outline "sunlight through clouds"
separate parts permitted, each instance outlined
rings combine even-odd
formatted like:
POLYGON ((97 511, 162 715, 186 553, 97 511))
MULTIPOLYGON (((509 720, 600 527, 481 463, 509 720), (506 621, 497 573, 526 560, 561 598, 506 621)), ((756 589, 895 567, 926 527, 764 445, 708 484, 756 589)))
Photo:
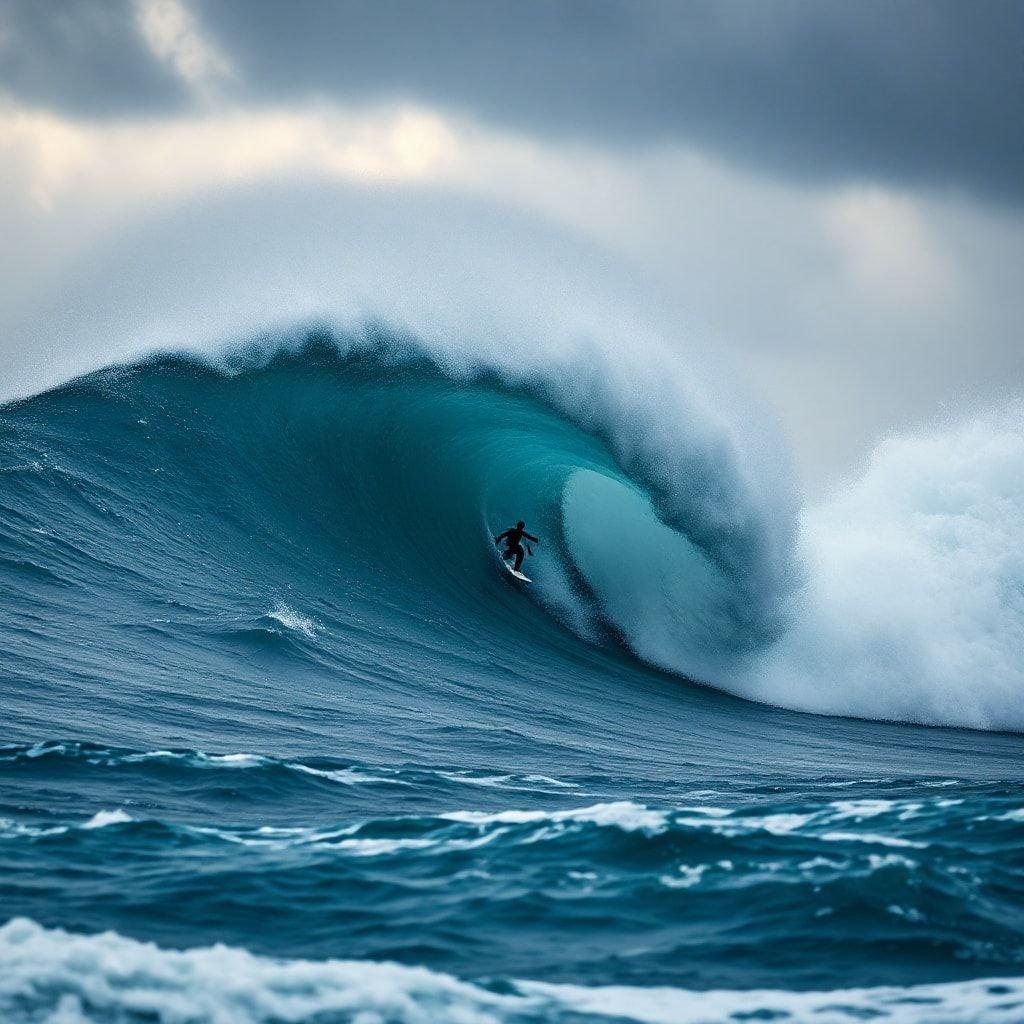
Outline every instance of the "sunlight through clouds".
POLYGON ((186 85, 201 97, 207 97, 225 81, 233 77, 235 73, 230 61, 224 53, 202 33, 190 9, 180 0, 135 0, 135 14, 138 30, 155 57, 173 69, 186 85))
POLYGON ((464 154, 457 130, 449 121, 432 112, 409 108, 354 113, 327 109, 240 111, 155 121, 128 121, 98 124, 72 121, 46 112, 6 107, 0 109, 0 150, 8 168, 17 168, 24 192, 42 209, 53 210, 62 202, 79 203, 85 194, 104 194, 122 204, 279 177, 320 176, 345 180, 392 182, 423 180, 452 167, 464 154))
POLYGON ((838 247, 845 270, 857 285, 873 296, 894 304, 930 304, 939 296, 948 300, 959 285, 953 262, 931 230, 923 213, 912 199, 875 187, 850 189, 828 198, 823 205, 823 222, 826 231, 838 247))

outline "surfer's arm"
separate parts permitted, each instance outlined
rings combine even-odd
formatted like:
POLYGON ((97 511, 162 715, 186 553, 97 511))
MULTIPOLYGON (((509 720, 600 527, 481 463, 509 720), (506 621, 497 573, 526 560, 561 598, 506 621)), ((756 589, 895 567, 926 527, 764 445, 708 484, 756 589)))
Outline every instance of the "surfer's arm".
POLYGON ((508 537, 511 531, 507 530, 495 537, 495 543, 498 544, 508 537))
POLYGON ((524 531, 523 536, 530 541, 534 543, 539 543, 539 538, 533 536, 529 534, 524 531))

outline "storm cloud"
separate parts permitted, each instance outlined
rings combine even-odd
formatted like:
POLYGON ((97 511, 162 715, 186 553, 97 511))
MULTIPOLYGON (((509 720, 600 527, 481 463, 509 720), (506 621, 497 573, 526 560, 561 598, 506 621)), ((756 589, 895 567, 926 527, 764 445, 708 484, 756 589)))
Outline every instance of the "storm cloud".
MULTIPOLYGON (((439 3, 338 0, 206 0, 191 6, 199 25, 233 69, 223 91, 235 103, 285 102, 321 98, 345 102, 415 101, 525 133, 617 147, 670 143, 697 146, 741 165, 796 180, 835 182, 880 181, 965 190, 990 201, 1019 203, 1024 196, 1024 5, 1010 0, 973 4, 950 0, 832 2, 735 0, 606 0, 551 3, 544 0, 445 0, 439 3)), ((8 0, 2 8, 4 28, 0 84, 11 95, 94 116, 184 109, 196 99, 138 31, 143 3, 38 4, 29 0, 8 0)))
POLYGON ((75 0, 69 3, 41 3, 22 0, 0 0, 0 89, 14 100, 88 117, 108 117, 142 112, 161 113, 181 109, 189 100, 182 82, 156 61, 138 31, 131 0, 75 0))

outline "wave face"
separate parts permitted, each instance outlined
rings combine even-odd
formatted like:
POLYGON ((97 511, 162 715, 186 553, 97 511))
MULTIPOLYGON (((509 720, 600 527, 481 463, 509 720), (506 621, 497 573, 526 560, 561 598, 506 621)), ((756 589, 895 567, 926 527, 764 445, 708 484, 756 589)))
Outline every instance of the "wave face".
POLYGON ((882 1014, 904 1021, 925 1004, 953 1019, 1010 1019, 1021 966, 1019 735, 922 728, 897 721, 1021 730, 1019 553, 1015 546, 1024 453, 1013 416, 882 448, 865 479, 828 503, 799 511, 775 447, 667 370, 585 357, 516 367, 516 352, 475 361, 377 330, 352 339, 321 334, 235 353, 216 363, 175 355, 106 370, 0 410, 0 675, 5 689, 0 784, 0 1007, 8 1020, 706 1020, 752 1012, 842 1020, 882 1014), (525 589, 501 570, 491 536, 521 517, 540 538, 525 589))

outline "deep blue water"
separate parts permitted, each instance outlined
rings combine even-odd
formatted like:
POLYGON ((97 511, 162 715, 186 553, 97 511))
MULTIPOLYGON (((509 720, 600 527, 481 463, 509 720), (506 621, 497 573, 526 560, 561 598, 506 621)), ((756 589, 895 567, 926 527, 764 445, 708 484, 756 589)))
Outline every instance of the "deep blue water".
MULTIPOLYGON (((746 675, 786 627, 775 614, 788 581, 772 516, 722 511, 733 483, 686 502, 650 458, 577 395, 573 407, 549 390, 478 370, 455 372, 391 345, 343 355, 324 339, 267 357, 239 356, 218 367, 173 355, 99 373, 0 410, 0 920, 0 1012, 9 1022, 386 1021, 1024 1020, 1024 805, 1020 735, 796 713, 703 686, 742 660, 746 675), (541 537, 527 589, 500 570, 489 536, 521 517, 541 537), (672 579, 642 592, 627 568, 669 542, 672 579), (654 641, 672 632, 671 657, 654 641), (665 671, 691 656, 693 671, 665 671), (621 578, 630 600, 609 593, 621 578)), ((688 464, 699 484, 715 474, 714 446, 688 464)))

